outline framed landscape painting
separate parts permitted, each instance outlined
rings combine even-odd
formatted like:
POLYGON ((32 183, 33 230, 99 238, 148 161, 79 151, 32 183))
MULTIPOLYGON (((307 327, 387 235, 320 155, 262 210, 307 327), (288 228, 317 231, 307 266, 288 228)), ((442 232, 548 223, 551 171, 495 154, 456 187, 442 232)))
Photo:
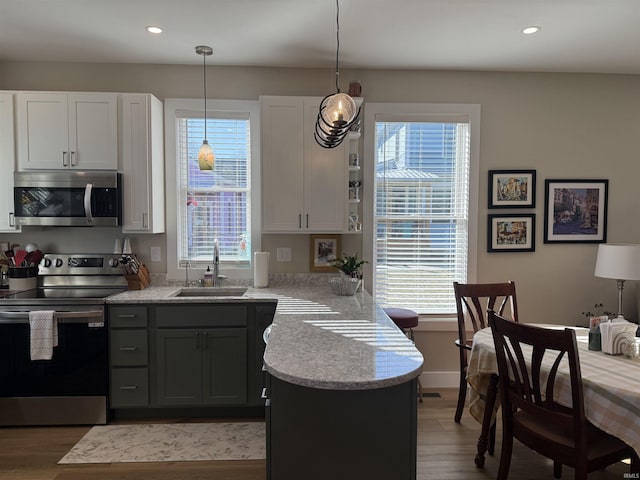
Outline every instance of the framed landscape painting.
POLYGON ((544 243, 606 243, 608 187, 608 180, 561 180, 554 179, 545 181, 545 208, 544 243))
POLYGON ((497 208, 535 208, 536 170, 490 170, 488 176, 488 189, 489 195, 488 208, 492 209, 497 208))
POLYGON ((488 252, 531 252, 535 251, 535 214, 514 215, 506 214, 494 214, 488 216, 488 252))

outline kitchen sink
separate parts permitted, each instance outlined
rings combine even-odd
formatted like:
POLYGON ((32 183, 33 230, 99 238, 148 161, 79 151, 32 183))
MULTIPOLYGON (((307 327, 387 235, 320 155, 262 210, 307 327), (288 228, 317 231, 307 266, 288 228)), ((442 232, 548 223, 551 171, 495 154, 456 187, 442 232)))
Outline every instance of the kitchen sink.
POLYGON ((248 287, 194 287, 192 288, 183 288, 171 296, 173 297, 236 297, 244 295, 248 287))

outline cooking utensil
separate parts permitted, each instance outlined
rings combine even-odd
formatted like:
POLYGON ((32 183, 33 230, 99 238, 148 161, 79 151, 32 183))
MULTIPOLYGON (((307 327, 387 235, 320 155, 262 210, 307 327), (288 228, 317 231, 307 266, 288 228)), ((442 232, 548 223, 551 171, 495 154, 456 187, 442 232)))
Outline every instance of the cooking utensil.
POLYGON ((29 253, 25 250, 17 250, 15 253, 14 257, 15 265, 18 266, 23 266, 23 262, 24 262, 28 254, 29 253))

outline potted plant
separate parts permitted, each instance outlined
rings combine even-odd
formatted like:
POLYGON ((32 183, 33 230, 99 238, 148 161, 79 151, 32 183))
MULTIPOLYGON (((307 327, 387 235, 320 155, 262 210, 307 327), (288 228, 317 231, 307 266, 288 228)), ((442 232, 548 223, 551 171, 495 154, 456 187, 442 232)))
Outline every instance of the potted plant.
POLYGON ((362 276, 361 268, 363 264, 368 263, 366 260, 359 259, 356 252, 356 254, 352 256, 342 254, 344 255, 342 258, 338 259, 334 262, 333 266, 339 270, 347 276, 354 278, 361 278, 362 276))
POLYGON ((340 278, 335 278, 330 280, 331 287, 334 293, 338 295, 351 295, 355 294, 361 284, 362 275, 361 268, 363 264, 368 263, 366 260, 359 259, 356 252, 356 254, 352 256, 343 254, 343 257, 336 260, 332 265, 336 268, 343 274, 340 278))

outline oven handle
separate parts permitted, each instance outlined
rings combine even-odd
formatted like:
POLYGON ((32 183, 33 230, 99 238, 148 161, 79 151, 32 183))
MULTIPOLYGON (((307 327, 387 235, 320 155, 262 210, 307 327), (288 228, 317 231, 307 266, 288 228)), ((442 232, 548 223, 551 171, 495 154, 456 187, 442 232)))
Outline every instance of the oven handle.
MULTIPOLYGON (((101 311, 97 311, 60 311, 54 313, 54 318, 60 323, 94 323, 98 319, 98 321, 103 321, 104 313, 101 311)), ((0 324, 29 323, 29 311, 0 311, 0 324)))

